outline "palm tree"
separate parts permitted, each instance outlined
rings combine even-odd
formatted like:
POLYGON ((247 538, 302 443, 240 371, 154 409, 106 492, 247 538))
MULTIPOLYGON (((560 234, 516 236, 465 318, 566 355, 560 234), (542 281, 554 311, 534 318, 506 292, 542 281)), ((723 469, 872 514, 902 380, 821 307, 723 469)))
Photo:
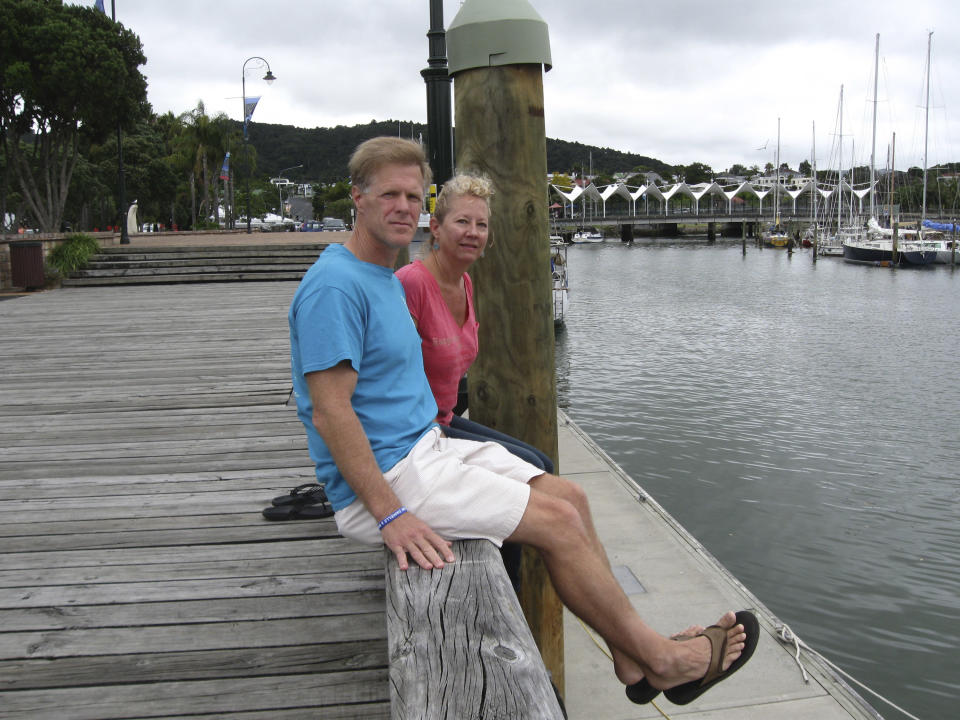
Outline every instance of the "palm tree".
POLYGON ((178 119, 181 129, 173 144, 176 159, 175 163, 188 178, 191 195, 191 214, 194 224, 201 218, 206 219, 218 213, 219 197, 217 181, 220 175, 215 171, 228 149, 238 143, 239 133, 225 114, 221 113, 211 118, 206 114, 204 105, 201 100, 194 109, 180 115, 178 119), (202 197, 198 214, 196 204, 198 178, 202 197))

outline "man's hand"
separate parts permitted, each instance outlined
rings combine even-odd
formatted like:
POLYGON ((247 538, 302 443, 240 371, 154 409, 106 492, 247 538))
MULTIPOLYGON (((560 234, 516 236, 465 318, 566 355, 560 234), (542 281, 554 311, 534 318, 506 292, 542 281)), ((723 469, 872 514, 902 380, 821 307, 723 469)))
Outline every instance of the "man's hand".
POLYGON ((451 548, 451 543, 438 535, 426 524, 409 511, 384 526, 381 532, 384 543, 396 556, 399 568, 403 570, 408 570, 407 553, 423 570, 442 569, 445 562, 454 562, 455 558, 451 548))

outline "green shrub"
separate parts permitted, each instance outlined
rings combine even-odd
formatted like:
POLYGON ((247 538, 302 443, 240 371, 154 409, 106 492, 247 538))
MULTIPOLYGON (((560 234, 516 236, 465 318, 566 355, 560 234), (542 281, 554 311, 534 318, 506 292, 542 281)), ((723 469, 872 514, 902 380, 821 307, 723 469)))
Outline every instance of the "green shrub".
POLYGON ((79 233, 70 236, 61 244, 49 253, 47 260, 48 264, 61 276, 65 276, 85 266, 91 257, 100 251, 100 247, 96 239, 88 235, 79 233))

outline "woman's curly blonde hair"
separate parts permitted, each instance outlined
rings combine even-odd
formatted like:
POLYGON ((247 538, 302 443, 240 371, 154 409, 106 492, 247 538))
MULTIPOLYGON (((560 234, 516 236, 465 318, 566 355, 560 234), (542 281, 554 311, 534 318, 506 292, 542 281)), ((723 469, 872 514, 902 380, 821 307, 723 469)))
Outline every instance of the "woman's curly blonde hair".
POLYGON ((465 172, 460 172, 444 184, 435 204, 434 216, 442 222, 454 200, 466 196, 477 197, 484 200, 489 211, 490 199, 494 193, 492 183, 486 176, 465 172))

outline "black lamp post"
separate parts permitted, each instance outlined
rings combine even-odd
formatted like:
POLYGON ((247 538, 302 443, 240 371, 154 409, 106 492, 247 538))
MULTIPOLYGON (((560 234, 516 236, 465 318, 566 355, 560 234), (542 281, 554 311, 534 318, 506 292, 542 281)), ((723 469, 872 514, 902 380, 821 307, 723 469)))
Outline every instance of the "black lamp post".
POLYGON ((453 150, 451 100, 451 78, 448 72, 442 0, 430 0, 430 29, 427 35, 429 42, 428 67, 421 71, 427 91, 428 143, 430 165, 438 191, 442 185, 453 175, 453 150))
MULTIPOLYGON (((266 74, 263 78, 269 85, 276 79, 271 70, 269 64, 264 58, 257 56, 253 56, 244 61, 242 69, 243 137, 245 149, 245 158, 247 165, 247 171, 245 181, 246 200, 247 234, 251 233, 250 189, 249 184, 251 169, 249 158, 247 125, 248 125, 245 85, 246 64, 252 60, 260 60, 267 68, 266 74)), ((252 117, 252 110, 250 114, 252 117)))
MULTIPOLYGON (((127 215, 125 187, 125 178, 123 158, 122 129, 118 121, 117 130, 118 162, 118 201, 120 208, 121 244, 129 244, 130 240, 128 230, 126 213, 127 215)), ((116 23, 115 0, 111 0, 111 20, 116 23)))

